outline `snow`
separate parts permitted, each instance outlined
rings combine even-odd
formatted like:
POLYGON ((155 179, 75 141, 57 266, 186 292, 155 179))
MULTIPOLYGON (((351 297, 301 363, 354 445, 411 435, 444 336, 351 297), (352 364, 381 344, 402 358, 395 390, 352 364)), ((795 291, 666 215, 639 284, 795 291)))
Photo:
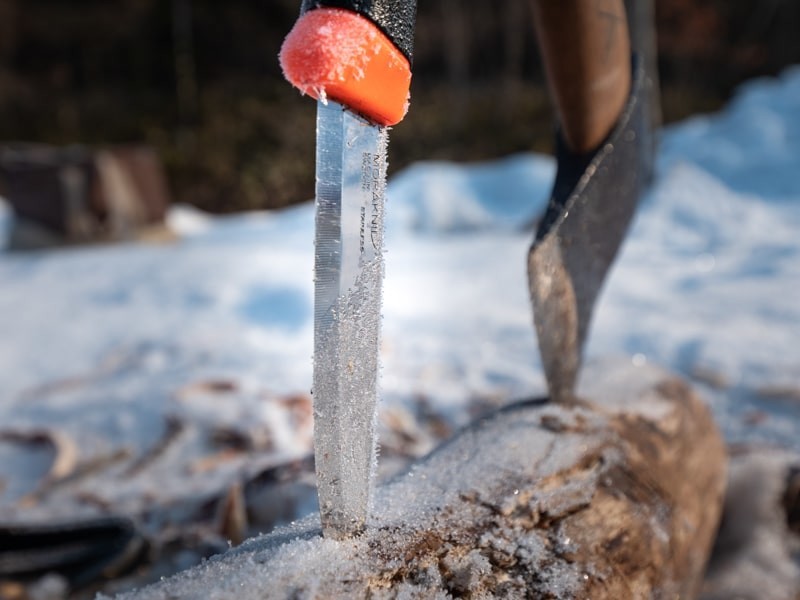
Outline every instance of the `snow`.
POLYGON ((729 488, 725 505, 726 518, 723 522, 716 545, 727 550, 711 560, 708 568, 706 597, 713 599, 738 597, 777 600, 787 597, 788 590, 800 590, 800 566, 796 557, 800 538, 786 535, 787 523, 785 511, 775 509, 781 506, 786 489, 787 474, 797 463, 797 455, 774 449, 761 450, 732 457, 729 467, 729 488))
MULTIPOLYGON (((54 430, 78 442, 78 465, 106 465, 46 495, 27 513, 16 501, 36 487, 29 469, 47 470, 38 453, 25 460, 0 460, 0 480, 15 482, 0 490, 0 520, 93 512, 85 497, 133 513, 185 499, 213 496, 237 480, 308 455, 311 445, 310 409, 313 297, 313 206, 307 204, 282 211, 215 218, 186 207, 174 207, 167 220, 183 237, 172 245, 120 245, 45 252, 0 254, 0 432, 54 430), (225 456, 217 443, 220 431, 242 435, 257 451, 225 456), (165 451, 137 471, 130 466, 166 438, 172 439, 165 451), (174 419, 183 425, 174 439, 167 437, 174 419)), ((612 356, 663 366, 689 378, 708 399, 729 442, 761 440, 800 450, 800 305, 797 292, 800 269, 800 67, 775 78, 750 82, 725 111, 672 126, 663 132, 656 180, 640 211, 597 309, 586 353, 590 362, 612 356)), ((425 406, 452 428, 469 422, 475 408, 543 394, 545 387, 532 326, 525 270, 532 220, 544 207, 554 168, 552 158, 528 153, 474 166, 424 162, 397 174, 388 186, 385 290, 382 344, 382 434, 387 440, 387 421, 425 406)), ((17 456, 20 450, 0 437, 0 456, 17 456)), ((9 220, 0 203, 0 236, 9 220)))
POLYGON ((390 197, 395 204, 388 224, 390 231, 438 234, 449 233, 464 233, 482 229, 518 230, 520 225, 532 220, 546 201, 555 168, 553 158, 536 155, 517 155, 495 162, 465 166, 444 162, 432 162, 418 163, 397 174, 391 181, 390 197))

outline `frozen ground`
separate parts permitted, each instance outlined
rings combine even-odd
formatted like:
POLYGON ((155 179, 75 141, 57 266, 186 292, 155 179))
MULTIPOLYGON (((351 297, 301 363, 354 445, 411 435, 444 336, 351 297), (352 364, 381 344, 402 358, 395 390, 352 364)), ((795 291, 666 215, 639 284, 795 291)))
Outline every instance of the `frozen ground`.
MULTIPOLYGON (((101 507, 137 513, 184 499, 213 496, 236 481, 307 455, 311 446, 309 399, 312 345, 313 206, 306 205, 280 212, 211 219, 188 208, 174 208, 169 221, 183 236, 180 242, 163 246, 131 245, 0 256, 0 520, 16 520, 96 511, 101 507), (65 456, 66 484, 54 486, 46 476, 54 447, 65 456), (34 443, 33 432, 54 432, 48 444, 34 443)), ((663 132, 656 184, 644 202, 596 313, 587 357, 623 356, 664 366, 693 379, 707 396, 729 441, 762 441, 800 449, 800 114, 800 68, 775 79, 752 81, 721 114, 690 119, 663 132)), ((525 257, 532 235, 527 226, 543 207, 553 173, 552 159, 531 153, 481 165, 421 163, 396 175, 389 188, 382 372, 384 440, 404 428, 422 441, 408 452, 421 453, 480 407, 544 392, 526 292, 525 257), (425 438, 420 432, 423 412, 444 425, 425 438)), ((8 220, 0 205, 0 233, 8 220)))

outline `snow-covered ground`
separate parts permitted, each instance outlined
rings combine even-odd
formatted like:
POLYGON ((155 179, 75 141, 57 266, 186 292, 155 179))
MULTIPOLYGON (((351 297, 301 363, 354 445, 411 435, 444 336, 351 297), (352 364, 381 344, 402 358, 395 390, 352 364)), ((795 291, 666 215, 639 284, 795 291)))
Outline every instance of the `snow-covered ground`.
MULTIPOLYGON (((179 242, 165 245, 124 245, 22 254, 0 254, 0 466, 0 519, 20 519, 39 514, 91 512, 101 506, 132 511, 182 498, 217 493, 235 480, 309 454, 311 443, 308 391, 311 383, 313 206, 308 204, 280 212, 213 218, 184 207, 172 210, 169 223, 184 236, 179 242), (49 469, 44 447, 21 443, 19 433, 56 431, 64 452, 72 452, 72 481, 44 494, 40 477, 49 469)), ((655 185, 644 202, 599 305, 587 351, 587 357, 624 356, 665 366, 694 380, 708 399, 729 441, 766 441, 800 449, 800 124, 800 67, 773 79, 750 82, 724 112, 674 125, 663 133, 655 185)), ((478 165, 421 163, 396 175, 389 183, 382 373, 384 431, 413 420, 421 404, 451 426, 467 422, 474 408, 545 392, 528 300, 525 264, 532 233, 527 226, 544 207, 554 169, 552 158, 529 154, 478 165)), ((0 204, 0 233, 10 218, 0 204)))

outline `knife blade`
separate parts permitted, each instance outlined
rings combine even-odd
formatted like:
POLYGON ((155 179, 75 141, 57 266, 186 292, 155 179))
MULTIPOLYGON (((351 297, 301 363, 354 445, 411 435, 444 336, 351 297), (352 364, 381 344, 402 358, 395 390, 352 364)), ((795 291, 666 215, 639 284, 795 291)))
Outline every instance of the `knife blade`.
POLYGON ((374 125, 353 114, 338 103, 319 101, 318 105, 317 132, 314 351, 313 388, 315 428, 315 458, 321 519, 325 535, 336 537, 349 536, 362 530, 366 524, 376 452, 376 417, 382 286, 383 274, 384 199, 388 129, 374 125))
POLYGON ((350 537, 364 530, 369 514, 372 479, 376 460, 376 428, 382 287, 383 273, 384 199, 387 161, 388 127, 401 121, 408 107, 411 55, 416 0, 303 0, 300 18, 281 48, 281 64, 287 79, 302 91, 317 99, 316 208, 313 401, 315 423, 314 448, 321 522, 324 536, 338 539, 350 537))

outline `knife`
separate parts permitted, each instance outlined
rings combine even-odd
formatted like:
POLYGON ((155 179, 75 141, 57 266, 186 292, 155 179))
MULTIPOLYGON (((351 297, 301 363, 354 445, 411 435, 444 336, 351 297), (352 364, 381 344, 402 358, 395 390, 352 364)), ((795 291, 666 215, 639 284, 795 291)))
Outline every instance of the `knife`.
POLYGON ((374 467, 376 463, 376 427, 382 287, 383 275, 384 198, 387 158, 388 128, 403 119, 408 105, 416 0, 303 0, 300 17, 282 45, 280 59, 285 76, 297 89, 317 99, 316 204, 313 402, 315 422, 314 447, 321 525, 324 536, 340 540, 360 533, 367 524, 374 467))

